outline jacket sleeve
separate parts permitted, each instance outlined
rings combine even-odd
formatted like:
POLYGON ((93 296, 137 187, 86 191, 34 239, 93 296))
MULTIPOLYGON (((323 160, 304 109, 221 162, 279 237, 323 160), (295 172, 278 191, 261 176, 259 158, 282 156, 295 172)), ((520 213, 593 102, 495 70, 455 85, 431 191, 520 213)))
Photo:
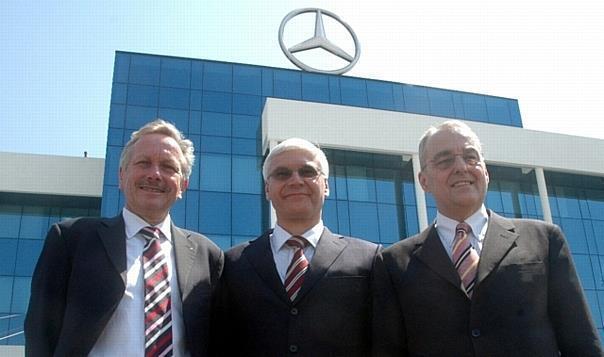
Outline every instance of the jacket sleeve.
POLYGON ((51 227, 46 237, 43 249, 35 268, 32 279, 30 300, 24 324, 25 342, 25 356, 53 356, 61 331, 66 301, 66 293, 70 268, 66 241, 60 225, 56 224, 51 227))
POLYGON ((549 278, 548 311, 554 327, 559 348, 562 356, 600 356, 604 355, 595 325, 590 314, 589 308, 571 256, 567 242, 558 226, 550 226, 548 230, 549 240, 549 278))

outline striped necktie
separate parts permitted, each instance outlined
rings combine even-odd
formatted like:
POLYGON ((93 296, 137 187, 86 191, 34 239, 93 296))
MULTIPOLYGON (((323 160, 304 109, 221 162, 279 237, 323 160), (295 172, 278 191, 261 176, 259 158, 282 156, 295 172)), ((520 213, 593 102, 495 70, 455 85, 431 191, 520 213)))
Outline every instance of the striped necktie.
POLYGON ((456 233, 453 244, 452 257, 453 262, 458 273, 466 293, 471 298, 472 294, 476 281, 476 276, 479 258, 477 253, 470 243, 469 233, 471 232, 471 228, 467 223, 463 222, 457 225, 456 229, 456 233))
POLYGON ((304 276, 310 264, 304 254, 304 247, 309 243, 304 237, 298 236, 293 236, 285 242, 290 247, 294 249, 294 254, 287 270, 284 284, 285 286, 286 292, 291 301, 294 301, 299 292, 304 280, 304 276))
POLYGON ((160 230, 155 227, 146 227, 140 230, 146 241, 143 253, 143 263, 145 294, 144 304, 145 326, 145 357, 173 356, 172 335, 171 295, 168 277, 168 265, 160 245, 160 230))

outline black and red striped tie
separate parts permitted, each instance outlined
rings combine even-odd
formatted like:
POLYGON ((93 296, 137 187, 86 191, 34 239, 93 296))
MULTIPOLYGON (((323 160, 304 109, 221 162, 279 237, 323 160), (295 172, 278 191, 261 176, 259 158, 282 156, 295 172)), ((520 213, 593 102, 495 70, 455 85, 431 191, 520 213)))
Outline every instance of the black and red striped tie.
POLYGON ((284 284, 287 294, 291 301, 294 301, 299 292, 304 280, 304 276, 310 264, 304 254, 304 249, 308 242, 304 237, 298 236, 293 236, 285 242, 290 247, 294 249, 294 254, 287 270, 284 284))
POLYGON ((146 239, 146 243, 143 252, 143 263, 145 294, 144 304, 145 326, 145 357, 155 357, 172 356, 173 352, 172 335, 171 296, 170 285, 168 279, 168 265, 164 254, 161 249, 160 240, 160 230, 155 227, 145 227, 140 231, 146 239))

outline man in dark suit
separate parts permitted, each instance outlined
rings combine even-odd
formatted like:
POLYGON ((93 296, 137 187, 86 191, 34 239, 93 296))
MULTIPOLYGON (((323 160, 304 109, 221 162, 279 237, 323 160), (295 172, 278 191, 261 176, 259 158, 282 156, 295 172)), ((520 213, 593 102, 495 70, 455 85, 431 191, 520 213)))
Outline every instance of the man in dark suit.
POLYGON ((113 218, 85 218, 68 220, 51 226, 32 279, 31 297, 25 323, 25 348, 27 356, 156 356, 163 355, 186 356, 207 356, 211 299, 222 270, 224 260, 223 251, 202 235, 176 227, 170 219, 169 210, 186 189, 194 159, 192 142, 186 139, 173 125, 159 119, 147 124, 133 134, 123 151, 120 160, 119 182, 126 201, 122 214, 113 218))
POLYGON ((458 121, 448 121, 425 132, 420 142, 419 151, 421 168, 419 179, 424 191, 432 193, 438 208, 437 218, 433 225, 416 236, 401 241, 382 251, 383 262, 377 264, 374 331, 376 338, 374 356, 602 356, 601 345, 576 273, 566 240, 558 227, 541 221, 504 218, 485 208, 483 204, 489 180, 478 137, 468 126, 458 121))
POLYGON ((274 147, 265 160, 263 171, 267 199, 271 202, 276 214, 276 227, 252 241, 234 247, 225 254, 225 268, 219 289, 216 320, 220 326, 215 351, 220 356, 284 356, 292 354, 303 356, 367 356, 370 352, 370 330, 371 297, 370 281, 373 265, 380 246, 366 241, 333 234, 322 224, 321 213, 325 197, 328 193, 329 167, 324 153, 306 140, 291 138, 274 147))

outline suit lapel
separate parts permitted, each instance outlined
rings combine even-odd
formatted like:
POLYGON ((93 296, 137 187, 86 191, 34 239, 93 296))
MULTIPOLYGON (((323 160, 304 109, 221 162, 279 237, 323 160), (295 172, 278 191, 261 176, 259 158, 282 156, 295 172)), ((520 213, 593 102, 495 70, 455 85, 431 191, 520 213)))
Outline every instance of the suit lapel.
POLYGON ((178 283, 180 291, 183 302, 190 292, 192 286, 187 283, 190 272, 194 264, 195 257, 197 253, 198 245, 191 239, 189 234, 172 224, 171 227, 172 240, 174 249, 175 259, 175 265, 177 273, 178 283))
POLYGON ((420 240, 420 245, 414 254, 420 260, 432 270, 444 279, 452 284, 461 290, 461 281, 458 274, 439 237, 436 229, 433 224, 430 228, 422 233, 423 237, 420 240))
POLYGON ((488 226, 483 245, 478 268, 478 277, 477 281, 478 285, 482 281, 489 275, 505 256, 514 244, 519 235, 515 233, 515 225, 509 220, 504 218, 489 210, 490 216, 488 226))
POLYGON ((300 292, 294 301, 298 301, 301 299, 324 277, 331 265, 332 265, 347 246, 347 241, 334 235, 326 228, 325 228, 317 246, 308 270, 305 276, 300 292))
POLYGON ((276 268, 269 240, 270 235, 273 231, 268 231, 259 238, 253 241, 245 248, 244 253, 250 263, 260 277, 271 290, 280 298, 284 301, 289 304, 290 302, 276 268))
POLYGON ((126 256, 126 243, 125 224, 121 214, 117 216, 109 219, 102 220, 97 231, 99 237, 113 266, 120 275, 125 286, 126 282, 127 267, 126 256))

